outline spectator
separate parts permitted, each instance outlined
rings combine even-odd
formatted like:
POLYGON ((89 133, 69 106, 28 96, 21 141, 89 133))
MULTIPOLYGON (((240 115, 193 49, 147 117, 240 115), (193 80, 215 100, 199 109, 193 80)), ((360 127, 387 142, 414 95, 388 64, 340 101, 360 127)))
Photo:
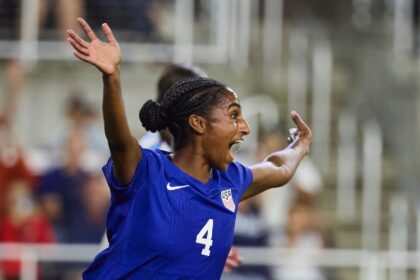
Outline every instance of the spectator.
MULTIPOLYGON (((0 222, 0 242, 12 242, 35 243, 50 243, 54 242, 54 235, 51 224, 48 220, 42 213, 32 195, 31 188, 27 181, 19 180, 14 180, 10 185, 5 194, 5 216, 0 222)), ((1 263, 2 269, 5 279, 17 279, 20 275, 20 261, 6 261, 1 263)))
MULTIPOLYGON (((303 202, 297 202, 290 208, 286 231, 286 236, 283 245, 287 248, 299 250, 311 250, 311 252, 325 248, 327 243, 325 227, 314 204, 303 202)), ((310 280, 322 280, 327 279, 325 271, 314 262, 314 256, 311 254, 302 254, 302 252, 294 251, 297 253, 292 253, 289 259, 293 264, 289 266, 284 266, 279 269, 278 273, 280 279, 291 280, 297 280, 301 279, 310 280)))
MULTIPOLYGON (((60 39, 65 37, 65 31, 69 28, 74 28, 78 29, 78 26, 74 22, 74 18, 84 16, 84 12, 85 0, 39 0, 39 8, 38 13, 39 19, 38 23, 41 31, 50 31, 51 27, 55 27, 59 34, 60 39)), ((16 40, 20 38, 20 32, 19 27, 22 26, 20 13, 21 7, 23 1, 17 0, 5 0, 7 1, 0 0, 0 36, 7 39, 16 40)))
POLYGON ((82 164, 81 168, 90 172, 96 172, 101 169, 102 162, 110 155, 107 146, 106 139, 101 129, 98 127, 97 122, 98 113, 94 105, 85 98, 81 92, 77 91, 73 91, 67 100, 64 107, 65 117, 65 122, 55 135, 54 134, 53 152, 55 160, 58 161, 63 157, 63 151, 65 151, 63 144, 72 132, 76 130, 81 132, 85 141, 86 149, 84 150, 82 164))
POLYGON ((103 233, 105 228, 106 216, 109 204, 110 196, 109 190, 107 186, 106 182, 102 174, 98 172, 90 176, 83 191, 83 201, 84 207, 86 211, 86 217, 87 223, 85 226, 84 233, 83 235, 86 243, 94 243, 99 241, 103 233))
POLYGON ((157 40, 159 36, 156 31, 158 23, 160 22, 160 12, 159 1, 153 0, 122 0, 118 1, 106 0, 92 0, 87 2, 87 10, 89 21, 98 26, 104 22, 110 24, 119 36, 129 37, 125 39, 131 39, 134 35, 134 39, 139 40, 157 40))
POLYGON ((78 29, 78 27, 74 22, 74 18, 84 16, 84 12, 85 0, 40 0, 39 5, 39 23, 41 30, 43 29, 44 31, 50 27, 55 26, 59 34, 59 38, 65 38, 66 31, 70 28, 74 28, 78 29))
POLYGON ((12 77, 21 77, 22 74, 18 65, 13 63, 8 65, 6 73, 8 73, 6 77, 9 82, 7 89, 8 91, 4 100, 2 111, 0 114, 0 222, 4 215, 5 207, 5 198, 11 183, 16 180, 23 180, 27 182, 32 186, 36 183, 36 178, 32 172, 27 166, 24 152, 22 148, 19 144, 18 138, 14 131, 13 125, 20 98, 21 91, 20 86, 16 84, 21 79, 13 80, 12 77))
POLYGON ((23 152, 18 143, 16 137, 12 131, 12 129, 5 119, 0 119, 0 222, 5 213, 6 198, 6 194, 12 183, 17 180, 23 180, 28 182, 31 186, 36 183, 36 178, 26 164, 23 152))
MULTIPOLYGON (((74 129, 69 135, 65 145, 65 154, 63 160, 63 165, 55 168, 49 171, 42 177, 39 189, 39 193, 43 207, 53 223, 56 234, 59 242, 71 243, 90 242, 99 242, 101 238, 101 233, 93 237, 87 233, 90 229, 87 210, 84 201, 84 197, 89 179, 89 174, 82 169, 81 162, 84 153, 86 149, 86 143, 82 130, 74 129)), ((102 232, 106 226, 102 224, 102 232)))

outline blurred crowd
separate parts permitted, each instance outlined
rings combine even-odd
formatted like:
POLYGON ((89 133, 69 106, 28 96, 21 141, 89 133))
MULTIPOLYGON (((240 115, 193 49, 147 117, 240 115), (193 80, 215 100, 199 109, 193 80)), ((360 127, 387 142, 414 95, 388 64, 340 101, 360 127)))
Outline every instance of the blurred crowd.
POLYGON ((160 7, 167 1, 159 0, 122 0, 118 1, 104 0, 47 0, 31 1, 32 5, 25 1, 17 0, 0 0, 0 38, 5 39, 18 39, 22 35, 20 31, 23 11, 28 7, 37 10, 36 17, 38 20, 39 33, 40 39, 59 39, 65 37, 65 31, 68 29, 78 30, 78 26, 75 18, 80 17, 86 18, 95 26, 99 26, 106 21, 117 31, 129 31, 130 36, 134 36, 136 40, 150 40, 156 36, 156 28, 160 19, 160 7))
MULTIPOLYGON (((99 243, 105 230, 105 221, 110 195, 98 163, 105 160, 107 156, 102 132, 93 125, 96 119, 97 113, 92 104, 89 104, 81 95, 71 95, 65 106, 66 122, 61 128, 57 128, 57 135, 51 135, 51 144, 43 156, 42 167, 37 166, 36 162, 27 158, 27 148, 20 145, 13 127, 14 115, 10 113, 1 114, 0 122, 0 242, 25 243, 65 243, 69 244, 92 243, 99 243)), ((15 261, 1 263, 0 272, 4 279, 17 279, 20 273, 20 263, 15 261)), ((43 272, 43 279, 58 279, 69 270, 62 268, 55 270, 51 268, 43 272)), ((4 108, 18 102, 17 95, 9 94, 4 108)), ((73 266, 70 271, 75 271, 73 266)))

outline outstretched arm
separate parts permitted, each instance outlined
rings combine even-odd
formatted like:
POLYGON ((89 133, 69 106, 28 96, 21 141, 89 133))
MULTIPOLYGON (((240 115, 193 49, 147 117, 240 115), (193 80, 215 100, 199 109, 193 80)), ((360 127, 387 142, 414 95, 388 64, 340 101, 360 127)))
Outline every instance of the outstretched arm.
POLYGON ((136 138, 132 135, 127 122, 121 90, 119 65, 121 60, 121 52, 118 44, 109 26, 105 22, 102 26, 102 31, 106 38, 106 42, 100 41, 96 35, 84 19, 78 17, 78 21, 87 36, 88 42, 79 37, 72 29, 67 31, 69 37, 68 40, 74 49, 73 54, 81 60, 93 65, 101 71, 103 75, 103 115, 105 128, 105 132, 113 161, 115 175, 121 184, 125 185, 129 183, 135 172, 137 166, 141 159, 141 152, 136 138))
POLYGON ((243 195, 240 200, 244 200, 256 195, 268 189, 281 186, 287 183, 292 177, 301 161, 309 152, 310 146, 312 139, 312 133, 309 127, 307 126, 296 112, 292 111, 291 114, 293 120, 297 126, 298 130, 298 134, 296 138, 289 146, 282 150, 271 154, 262 162, 250 167, 254 178, 251 185, 243 195))

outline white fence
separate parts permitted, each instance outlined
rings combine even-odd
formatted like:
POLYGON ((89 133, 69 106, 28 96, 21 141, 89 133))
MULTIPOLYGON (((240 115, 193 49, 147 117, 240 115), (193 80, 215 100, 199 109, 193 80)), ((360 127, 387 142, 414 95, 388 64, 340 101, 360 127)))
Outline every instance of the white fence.
MULTIPOLYGON (((239 247, 240 253, 243 259, 242 265, 264 265, 276 267, 291 266, 304 266, 308 264, 309 259, 312 266, 339 268, 350 268, 359 270, 359 279, 364 280, 384 280, 389 271, 391 276, 393 271, 397 271, 416 270, 417 279, 420 279, 420 252, 406 251, 375 251, 343 249, 330 249, 310 251, 285 249, 281 248, 239 247), (307 260, 300 262, 296 262, 296 260, 307 260)), ((78 244, 66 245, 40 245, 30 244, 0 243, 0 260, 18 260, 22 262, 21 269, 21 280, 32 280, 37 278, 36 270, 38 262, 90 262, 98 252, 99 245, 82 245, 78 244)))
MULTIPOLYGON (((174 0, 172 9, 174 34, 172 43, 132 43, 121 41, 120 44, 126 60, 132 62, 165 62, 172 61, 186 63, 224 64, 229 62, 238 67, 244 67, 248 66, 250 46, 251 18, 254 4, 250 1, 242 1, 240 5, 238 1, 214 0, 208 3, 209 32, 209 44, 199 44, 194 41, 194 10, 195 0, 174 0)), ((20 13, 23 15, 19 23, 21 40, 0 40, 0 58, 11 59, 21 59, 26 61, 49 60, 60 61, 74 59, 67 43, 60 41, 51 41, 39 40, 38 16, 39 0, 23 0, 20 13)))

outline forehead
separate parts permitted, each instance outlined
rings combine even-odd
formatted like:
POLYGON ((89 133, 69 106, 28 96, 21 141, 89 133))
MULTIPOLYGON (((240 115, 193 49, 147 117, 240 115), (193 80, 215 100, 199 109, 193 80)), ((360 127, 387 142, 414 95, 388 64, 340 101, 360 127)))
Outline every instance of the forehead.
POLYGON ((231 90, 233 89, 227 87, 227 89, 226 87, 227 95, 231 96, 235 99, 238 100, 238 97, 235 91, 231 90))
POLYGON ((239 100, 237 94, 232 89, 228 88, 226 88, 222 104, 223 107, 228 107, 233 104, 235 103, 239 105, 239 100))

